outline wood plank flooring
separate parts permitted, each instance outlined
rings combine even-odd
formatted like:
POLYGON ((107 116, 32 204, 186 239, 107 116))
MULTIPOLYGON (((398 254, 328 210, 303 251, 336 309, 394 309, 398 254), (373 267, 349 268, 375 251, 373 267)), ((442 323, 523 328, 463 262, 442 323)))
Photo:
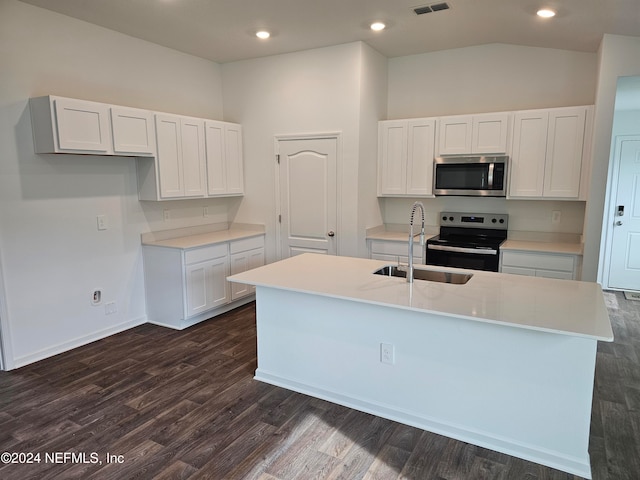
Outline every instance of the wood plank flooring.
MULTIPOLYGON (((0 372, 0 452, 40 453, 40 464, 0 464, 0 479, 217 479, 287 480, 292 479, 449 479, 574 479, 578 477, 542 466, 252 380, 256 365, 254 303, 181 332, 151 325, 144 325, 12 372, 0 372)), ((599 344, 590 443, 593 479, 640 479, 640 302, 625 301, 623 294, 607 294, 616 342, 599 344)))

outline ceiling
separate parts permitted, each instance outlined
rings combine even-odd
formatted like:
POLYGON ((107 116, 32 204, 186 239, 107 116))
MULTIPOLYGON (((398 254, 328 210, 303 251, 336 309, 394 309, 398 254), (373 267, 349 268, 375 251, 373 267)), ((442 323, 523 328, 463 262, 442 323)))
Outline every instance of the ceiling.
POLYGON ((221 63, 359 41, 363 41, 387 57, 394 57, 492 43, 501 43, 589 52, 596 52, 604 33, 640 36, 640 0, 446 0, 450 9, 418 16, 413 11, 414 7, 443 2, 412 0, 20 0, 26 3, 57 12, 183 52, 221 63), (543 5, 557 10, 556 18, 544 20, 534 14, 543 5), (255 31, 263 28, 272 31, 272 37, 266 41, 255 38, 255 31), (388 27, 380 32, 370 31, 369 24, 376 20, 384 21, 388 27))

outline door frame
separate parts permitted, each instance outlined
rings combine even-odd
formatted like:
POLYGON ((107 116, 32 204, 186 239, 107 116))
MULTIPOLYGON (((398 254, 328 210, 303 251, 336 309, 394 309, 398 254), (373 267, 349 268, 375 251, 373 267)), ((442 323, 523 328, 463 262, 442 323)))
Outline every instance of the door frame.
POLYGON ((609 284, 614 227, 615 217, 615 203, 617 199, 621 157, 620 156, 623 141, 640 141, 640 134, 634 134, 632 135, 619 135, 615 136, 612 145, 610 160, 610 168, 605 197, 602 227, 600 258, 600 263, 601 267, 598 277, 601 285, 604 289, 619 290, 621 291, 625 289, 611 287, 609 284))
POLYGON ((277 159, 280 153, 279 148, 279 141, 286 141, 308 140, 327 139, 336 139, 336 220, 338 227, 338 237, 336 243, 336 255, 340 255, 340 249, 342 225, 342 132, 338 131, 292 134, 278 134, 274 135, 274 157, 276 161, 274 172, 275 178, 275 209, 273 215, 276 227, 276 252, 277 260, 282 260, 282 225, 278 217, 281 210, 281 204, 280 165, 277 159))

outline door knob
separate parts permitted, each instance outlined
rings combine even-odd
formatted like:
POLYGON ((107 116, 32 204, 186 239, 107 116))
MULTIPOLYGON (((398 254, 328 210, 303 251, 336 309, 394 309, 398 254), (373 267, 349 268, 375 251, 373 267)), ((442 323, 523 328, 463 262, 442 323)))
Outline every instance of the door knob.
POLYGON ((616 223, 614 223, 618 226, 620 226, 624 223, 621 221, 616 221, 616 223))
POLYGON ((329 231, 328 234, 329 237, 333 237, 335 236, 335 232, 333 231, 329 231))

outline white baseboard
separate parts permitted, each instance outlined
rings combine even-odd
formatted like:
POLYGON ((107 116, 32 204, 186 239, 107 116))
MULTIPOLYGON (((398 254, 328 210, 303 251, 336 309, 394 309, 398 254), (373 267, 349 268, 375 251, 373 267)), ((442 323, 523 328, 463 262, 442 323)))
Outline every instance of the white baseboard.
POLYGON ((24 356, 14 358, 13 368, 18 368, 53 356, 70 350, 93 342, 140 325, 148 322, 146 316, 142 316, 94 333, 73 339, 67 342, 61 343, 24 356))

